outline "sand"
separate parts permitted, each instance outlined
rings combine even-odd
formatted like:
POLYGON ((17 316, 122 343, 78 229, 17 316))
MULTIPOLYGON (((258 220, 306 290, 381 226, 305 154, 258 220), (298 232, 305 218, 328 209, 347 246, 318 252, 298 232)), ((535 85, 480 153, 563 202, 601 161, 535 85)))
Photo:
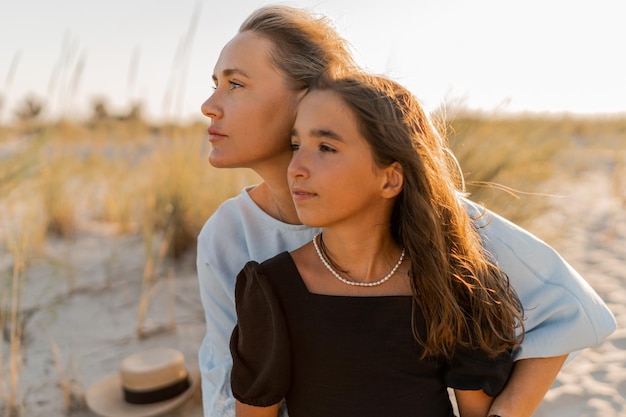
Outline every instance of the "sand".
POLYGON ((557 379, 534 415, 538 417, 611 417, 626 416, 626 190, 624 186, 626 177, 623 167, 611 163, 611 155, 606 155, 606 161, 594 161, 595 169, 583 169, 578 176, 559 187, 560 198, 555 199, 555 208, 543 218, 538 220, 537 229, 550 228, 560 231, 559 237, 549 241, 585 278, 602 297, 616 317, 618 329, 597 348, 585 350, 564 366, 557 379))
MULTIPOLYGON (((150 334, 138 338, 138 313, 144 263, 143 244, 140 236, 114 236, 104 225, 86 225, 72 242, 50 241, 47 247, 47 257, 28 267, 22 303, 24 315, 23 364, 20 376, 20 395, 23 400, 23 415, 30 417, 65 416, 68 403, 73 416, 94 417, 93 413, 83 407, 82 398, 89 386, 104 376, 114 372, 123 357, 139 350, 159 346, 175 347, 181 350, 190 364, 196 363, 196 353, 203 334, 203 313, 198 293, 193 256, 174 267, 166 265, 158 271, 155 283, 149 286, 153 294, 142 327, 150 334), (69 403, 65 398, 61 382, 71 394, 69 403)), ((609 154, 603 160, 580 169, 576 177, 561 178, 550 186, 551 192, 561 195, 552 199, 554 208, 536 220, 530 229, 550 242, 588 281, 607 303, 617 318, 619 329, 597 348, 588 349, 566 364, 534 416, 543 417, 626 416, 626 227, 626 192, 616 178, 609 154)), ((169 416, 201 416, 200 396, 196 393, 192 400, 169 416)), ((11 263, 7 255, 0 259, 3 270, 11 263)), ((5 367, 8 344, 4 343, 5 367)))
MULTIPOLYGON (((65 416, 67 404, 60 381, 71 387, 71 415, 87 417, 96 415, 83 408, 83 397, 89 386, 101 378, 117 371, 119 362, 129 354, 153 347, 173 347, 183 352, 189 365, 197 364, 197 350, 203 335, 204 317, 199 297, 194 261, 191 256, 175 267, 163 266, 158 272, 153 284, 144 287, 150 288, 149 304, 141 328, 147 335, 139 337, 139 301, 142 297, 142 281, 144 264, 143 241, 139 236, 114 236, 101 228, 87 227, 87 231, 81 231, 73 242, 50 241, 47 249, 48 257, 28 267, 22 304, 24 315, 23 362, 20 378, 20 393, 24 401, 23 415, 28 417, 65 416)), ((199 395, 196 395, 177 415, 194 417, 202 415, 199 395)))

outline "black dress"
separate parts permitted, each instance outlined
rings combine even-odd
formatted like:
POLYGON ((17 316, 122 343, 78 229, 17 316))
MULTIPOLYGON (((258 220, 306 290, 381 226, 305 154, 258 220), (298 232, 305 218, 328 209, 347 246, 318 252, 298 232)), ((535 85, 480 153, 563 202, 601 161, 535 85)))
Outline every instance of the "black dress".
POLYGON ((411 318, 413 314, 422 333, 425 328, 422 316, 417 314, 411 296, 391 296, 357 297, 320 295, 308 292, 290 255, 284 252, 261 264, 249 262, 237 277, 236 302, 238 321, 230 341, 233 360, 231 379, 233 395, 241 402, 257 406, 268 406, 286 399, 290 417, 379 417, 454 416, 446 387, 468 390, 482 390, 494 397, 503 389, 514 363, 510 354, 504 354, 495 359, 471 351, 457 352, 451 360, 420 359, 422 349, 412 335, 411 318))

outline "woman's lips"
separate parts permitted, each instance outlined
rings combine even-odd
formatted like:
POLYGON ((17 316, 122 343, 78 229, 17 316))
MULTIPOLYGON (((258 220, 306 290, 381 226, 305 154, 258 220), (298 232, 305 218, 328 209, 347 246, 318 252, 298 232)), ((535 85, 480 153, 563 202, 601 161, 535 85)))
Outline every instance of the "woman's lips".
POLYGON ((209 137, 209 141, 212 142, 218 141, 223 139, 228 136, 216 129, 210 128, 208 130, 209 137))

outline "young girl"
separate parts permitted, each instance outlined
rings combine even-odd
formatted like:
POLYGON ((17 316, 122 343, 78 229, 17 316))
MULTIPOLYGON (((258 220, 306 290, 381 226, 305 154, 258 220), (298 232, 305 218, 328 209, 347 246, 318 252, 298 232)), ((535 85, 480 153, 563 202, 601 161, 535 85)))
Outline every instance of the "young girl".
MULTIPOLYGON (((235 277, 249 259, 262 261, 282 251, 293 250, 310 241, 318 229, 300 224, 287 183, 287 168, 291 159, 290 135, 299 101, 312 81, 322 74, 338 75, 349 73, 356 68, 345 42, 327 18, 300 9, 283 6, 264 6, 250 14, 231 41, 223 49, 212 73, 215 89, 202 106, 202 113, 211 118, 209 163, 218 168, 250 168, 263 179, 259 184, 246 188, 237 196, 224 202, 207 221, 198 238, 197 263, 200 293, 206 320, 206 333, 199 350, 204 413, 208 417, 233 417, 234 401, 230 388, 230 371, 232 364, 228 343, 236 319, 234 297, 235 277)), ((581 276, 550 247, 528 232, 465 198, 460 198, 478 229, 484 248, 489 251, 500 268, 507 274, 525 309, 525 338, 516 353, 514 370, 504 390, 493 402, 492 413, 504 416, 530 416, 552 383, 564 360, 570 352, 598 345, 616 328, 615 320, 605 304, 581 276)))
POLYGON ((455 189, 455 174, 448 151, 413 95, 396 83, 383 78, 365 76, 320 83, 302 99, 292 133, 293 157, 288 170, 289 183, 299 218, 307 226, 324 228, 307 244, 291 253, 285 252, 261 264, 249 262, 237 278, 236 299, 238 322, 230 341, 233 358, 232 387, 238 416, 277 416, 279 402, 285 397, 290 417, 375 416, 453 416, 446 387, 454 388, 461 416, 487 416, 492 400, 506 384, 513 364, 512 352, 519 342, 516 331, 522 324, 522 308, 504 273, 491 262, 455 189))

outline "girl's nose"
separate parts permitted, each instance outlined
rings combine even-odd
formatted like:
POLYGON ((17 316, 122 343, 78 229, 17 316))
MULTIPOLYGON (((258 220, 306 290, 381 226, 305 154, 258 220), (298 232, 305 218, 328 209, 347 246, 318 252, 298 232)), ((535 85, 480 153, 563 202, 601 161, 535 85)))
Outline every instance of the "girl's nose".
POLYGON ((292 158, 288 167, 288 173, 287 171, 288 178, 294 179, 297 178, 304 178, 308 177, 308 169, 306 168, 305 155, 299 150, 293 152, 292 158))

